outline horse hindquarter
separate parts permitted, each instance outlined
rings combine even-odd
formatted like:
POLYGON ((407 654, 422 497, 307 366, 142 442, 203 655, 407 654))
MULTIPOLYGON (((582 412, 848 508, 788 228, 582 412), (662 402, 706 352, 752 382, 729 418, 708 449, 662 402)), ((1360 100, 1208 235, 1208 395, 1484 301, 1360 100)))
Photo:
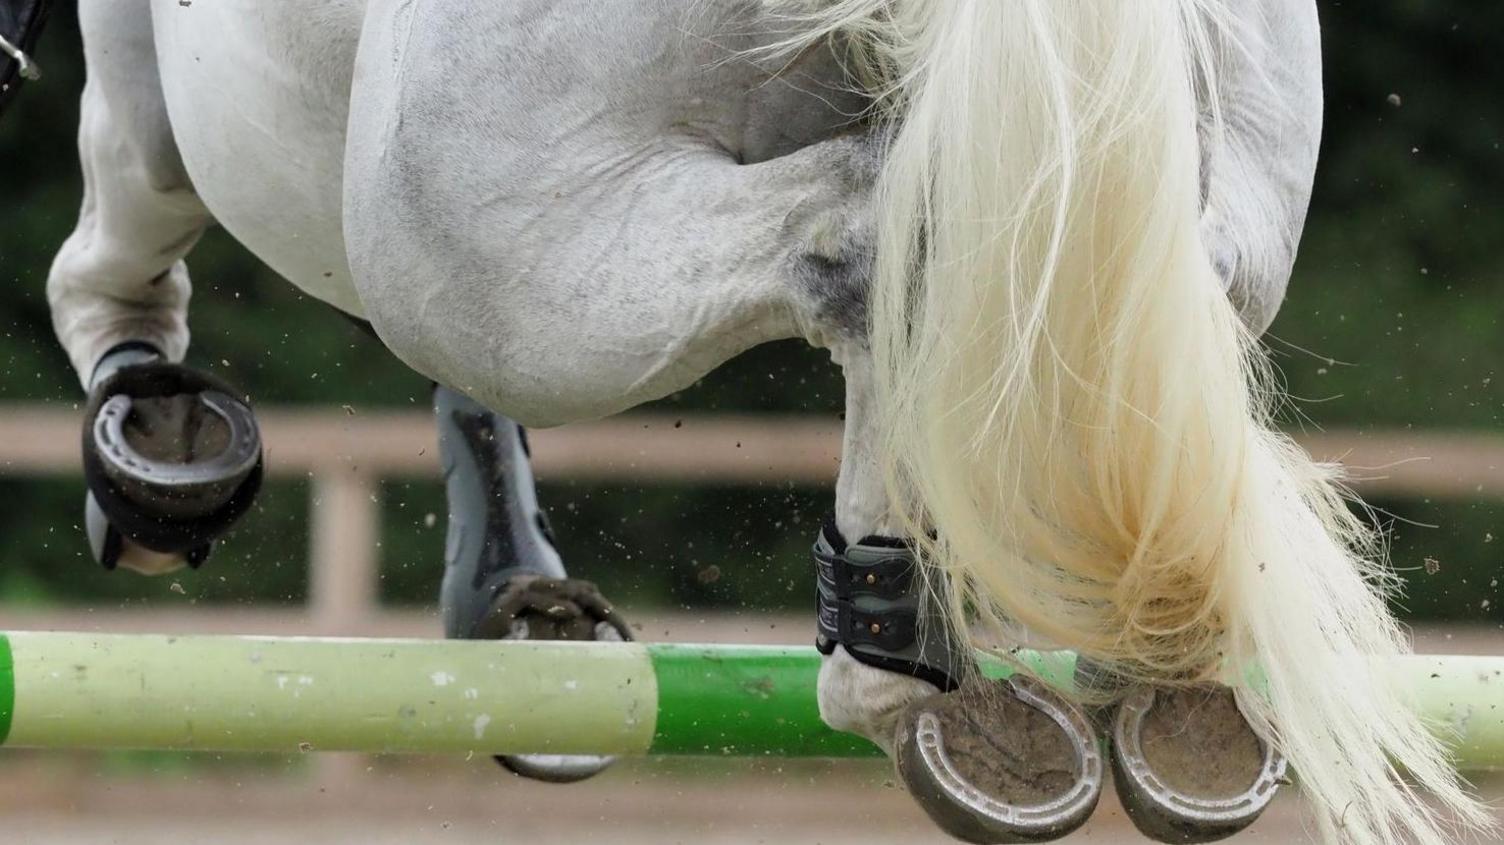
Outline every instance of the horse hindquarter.
POLYGON ((456 2, 418 11, 396 0, 375 0, 367 15, 352 93, 345 220, 355 283, 373 324, 396 353, 416 369, 528 425, 555 424, 614 413, 687 386, 730 357, 757 343, 798 334, 809 324, 801 273, 866 278, 860 240, 871 168, 860 137, 831 138, 861 109, 806 68, 795 82, 780 80, 740 52, 772 28, 759 5, 724 0, 522 3, 456 2))

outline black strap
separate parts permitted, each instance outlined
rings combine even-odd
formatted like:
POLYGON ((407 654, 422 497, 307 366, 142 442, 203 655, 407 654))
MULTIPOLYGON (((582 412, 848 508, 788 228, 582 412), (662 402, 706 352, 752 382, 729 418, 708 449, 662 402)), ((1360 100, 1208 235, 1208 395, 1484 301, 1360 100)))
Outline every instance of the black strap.
POLYGON ((844 553, 829 553, 816 546, 814 554, 817 577, 838 599, 849 600, 858 595, 867 595, 888 600, 899 600, 911 594, 917 574, 913 554, 906 547, 893 549, 893 554, 871 562, 857 562, 848 560, 844 553))
POLYGON ((821 634, 847 645, 869 645, 888 651, 902 651, 917 641, 917 612, 909 609, 889 609, 878 612, 863 611, 849 601, 839 600, 828 602, 822 599, 818 608, 818 622, 821 634))

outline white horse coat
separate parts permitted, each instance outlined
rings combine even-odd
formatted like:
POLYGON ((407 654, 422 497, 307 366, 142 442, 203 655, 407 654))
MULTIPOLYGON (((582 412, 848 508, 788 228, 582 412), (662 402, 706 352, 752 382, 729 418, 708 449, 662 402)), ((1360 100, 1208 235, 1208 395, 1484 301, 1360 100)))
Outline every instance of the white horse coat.
MULTIPOLYGON (((529 425, 553 425, 608 415, 678 390, 752 345, 796 335, 832 349, 848 373, 847 434, 838 488, 838 525, 851 538, 885 530, 886 496, 870 452, 871 365, 845 332, 853 321, 802 264, 835 273, 827 291, 861 286, 875 155, 858 122, 864 104, 825 55, 752 63, 739 55, 785 34, 755 0, 647 0, 428 4, 414 0, 200 0, 83 0, 79 10, 89 63, 80 142, 87 191, 78 229, 63 248, 47 284, 59 336, 84 380, 102 353, 123 340, 149 340, 179 360, 188 344, 189 277, 181 261, 206 226, 217 222, 305 293, 370 321, 392 350, 415 369, 529 425)), ((1266 327, 1282 299, 1308 203, 1322 123, 1319 42, 1311 0, 1266 0, 1246 6, 1246 24, 1264 34, 1265 54, 1231 56, 1222 78, 1232 134, 1206 156, 1208 244, 1222 267, 1258 268, 1226 279, 1252 326, 1266 327)), ((823 680, 821 705, 832 724, 888 742, 887 717, 929 686, 853 663, 838 651, 823 680)))
MULTIPOLYGON (((148 337, 181 354, 187 277, 138 292, 150 267, 181 256, 208 222, 218 222, 304 292, 372 322, 392 349, 426 375, 457 386, 529 424, 555 424, 609 414, 676 390, 750 345, 793 335, 831 344, 830 322, 786 266, 794 253, 849 250, 844 229, 861 230, 874 162, 855 123, 863 106, 826 56, 756 65, 734 54, 766 44, 777 31, 756 2, 663 0, 427 6, 418 2, 147 2, 82 3, 81 16, 91 60, 82 143, 91 204, 48 285, 59 310, 60 335, 80 372, 130 328, 118 311, 147 301, 163 315, 148 337), (138 231, 109 244, 118 204, 151 203, 138 231), (108 267, 137 253, 154 255, 147 267, 108 267)), ((1266 32, 1270 55, 1246 57, 1223 76, 1235 134, 1208 158, 1210 248, 1231 267, 1240 256, 1270 254, 1268 275, 1229 280, 1251 323, 1262 328, 1277 310, 1304 218, 1320 130, 1320 73, 1312 3, 1276 0, 1248 7, 1249 23, 1266 32)))
MULTIPOLYGON (((554 425, 608 415, 679 390, 752 345, 795 336, 832 351, 847 376, 845 452, 837 488, 837 523, 847 537, 894 532, 873 429, 874 366, 862 335, 874 248, 873 190, 883 148, 862 119, 867 105, 828 53, 755 53, 790 34, 759 0, 518 0, 435 4, 412 0, 81 0, 80 13, 89 65, 80 142, 87 191, 79 226, 58 257, 47 285, 59 336, 84 380, 102 353, 123 340, 147 340, 178 360, 187 346, 188 275, 181 261, 205 227, 216 221, 302 291, 370 322, 393 351, 414 369, 528 425, 554 425)), ((1204 136, 1202 240, 1245 322, 1257 332, 1267 327, 1283 297, 1307 209, 1319 142, 1322 110, 1319 37, 1313 0, 1257 0, 1233 9, 1253 48, 1219 56, 1218 94, 1225 133, 1204 136)), ((838 650, 821 673, 821 709, 828 723, 887 744, 897 709, 934 688, 859 664, 838 650)))
MULTIPOLYGON (((849 371, 847 455, 842 471, 839 523, 849 537, 879 530, 884 496, 862 473, 864 363, 840 348, 858 303, 841 304, 865 271, 873 149, 856 123, 864 106, 826 55, 752 63, 737 56, 782 34, 755 0, 638 0, 426 5, 415 0, 292 2, 83 1, 79 10, 90 64, 80 141, 87 195, 77 230, 62 250, 47 284, 58 334, 82 379, 106 349, 125 339, 151 340, 177 360, 187 347, 188 275, 179 261, 215 221, 305 293, 369 321, 404 362, 529 425, 551 425, 603 416, 673 392, 752 345, 795 335, 834 349, 849 371), (807 265, 838 273, 822 291, 807 265)), ((1282 299, 1308 203, 1322 125, 1319 38, 1311 0, 1268 0, 1245 6, 1245 25, 1262 34, 1261 55, 1229 55, 1221 78, 1230 134, 1205 156, 1207 242, 1250 326, 1263 330, 1282 299)))

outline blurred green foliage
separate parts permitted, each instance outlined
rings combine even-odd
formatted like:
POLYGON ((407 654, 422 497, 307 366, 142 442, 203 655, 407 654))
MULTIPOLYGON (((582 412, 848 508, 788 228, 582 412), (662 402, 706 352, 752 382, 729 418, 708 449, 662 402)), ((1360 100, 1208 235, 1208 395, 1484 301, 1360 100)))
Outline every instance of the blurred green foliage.
MULTIPOLYGON (((1293 398, 1287 419, 1301 426, 1504 429, 1497 370, 1504 359, 1498 295, 1504 284, 1504 63, 1504 4, 1431 4, 1420 0, 1323 0, 1329 103, 1324 163, 1296 277, 1269 342, 1293 398)), ((831 491, 775 485, 754 487, 590 486, 545 481, 542 491, 572 568, 628 604, 801 608, 809 606, 808 538, 831 504, 831 491)), ((81 189, 73 141, 83 71, 73 4, 60 2, 39 57, 49 76, 22 95, 0 123, 0 402, 78 403, 78 384, 52 334, 43 287, 48 264, 74 221, 81 189)), ((221 231, 212 231, 189 258, 195 282, 192 362, 213 368, 265 403, 425 407, 429 386, 337 315, 279 279, 221 231)), ((0 587, 3 602, 174 605, 203 602, 301 602, 306 591, 307 487, 303 483, 272 482, 257 507, 203 570, 159 582, 103 573, 90 562, 79 529, 82 482, 0 478, 0 587)), ((1395 564, 1413 577, 1405 609, 1420 618, 1499 619, 1504 504, 1496 502, 1377 501, 1393 534, 1395 564)), ((687 412, 717 410, 837 413, 843 397, 838 374, 824 356, 792 342, 757 349, 662 405, 687 412)), ((383 595, 391 602, 431 604, 442 565, 443 498, 437 482, 384 484, 383 595)))

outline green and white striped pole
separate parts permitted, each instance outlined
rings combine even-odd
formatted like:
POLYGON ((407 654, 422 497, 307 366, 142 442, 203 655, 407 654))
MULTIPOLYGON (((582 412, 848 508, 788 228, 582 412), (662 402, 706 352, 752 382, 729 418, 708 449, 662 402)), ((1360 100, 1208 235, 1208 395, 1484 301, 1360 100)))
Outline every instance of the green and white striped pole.
MULTIPOLYGON (((569 753, 808 757, 872 755, 878 752, 866 741, 830 730, 819 720, 815 695, 820 656, 813 648, 681 645, 135 635, 17 632, 0 635, 0 745, 33 748, 116 748, 286 752, 303 750, 496 754, 569 753)), ((1504 658, 1414 657, 1391 667, 1424 713, 1454 742, 1461 769, 1504 768, 1504 658)), ((1047 655, 1034 658, 1045 672, 1069 678, 1070 659, 1047 655)))

